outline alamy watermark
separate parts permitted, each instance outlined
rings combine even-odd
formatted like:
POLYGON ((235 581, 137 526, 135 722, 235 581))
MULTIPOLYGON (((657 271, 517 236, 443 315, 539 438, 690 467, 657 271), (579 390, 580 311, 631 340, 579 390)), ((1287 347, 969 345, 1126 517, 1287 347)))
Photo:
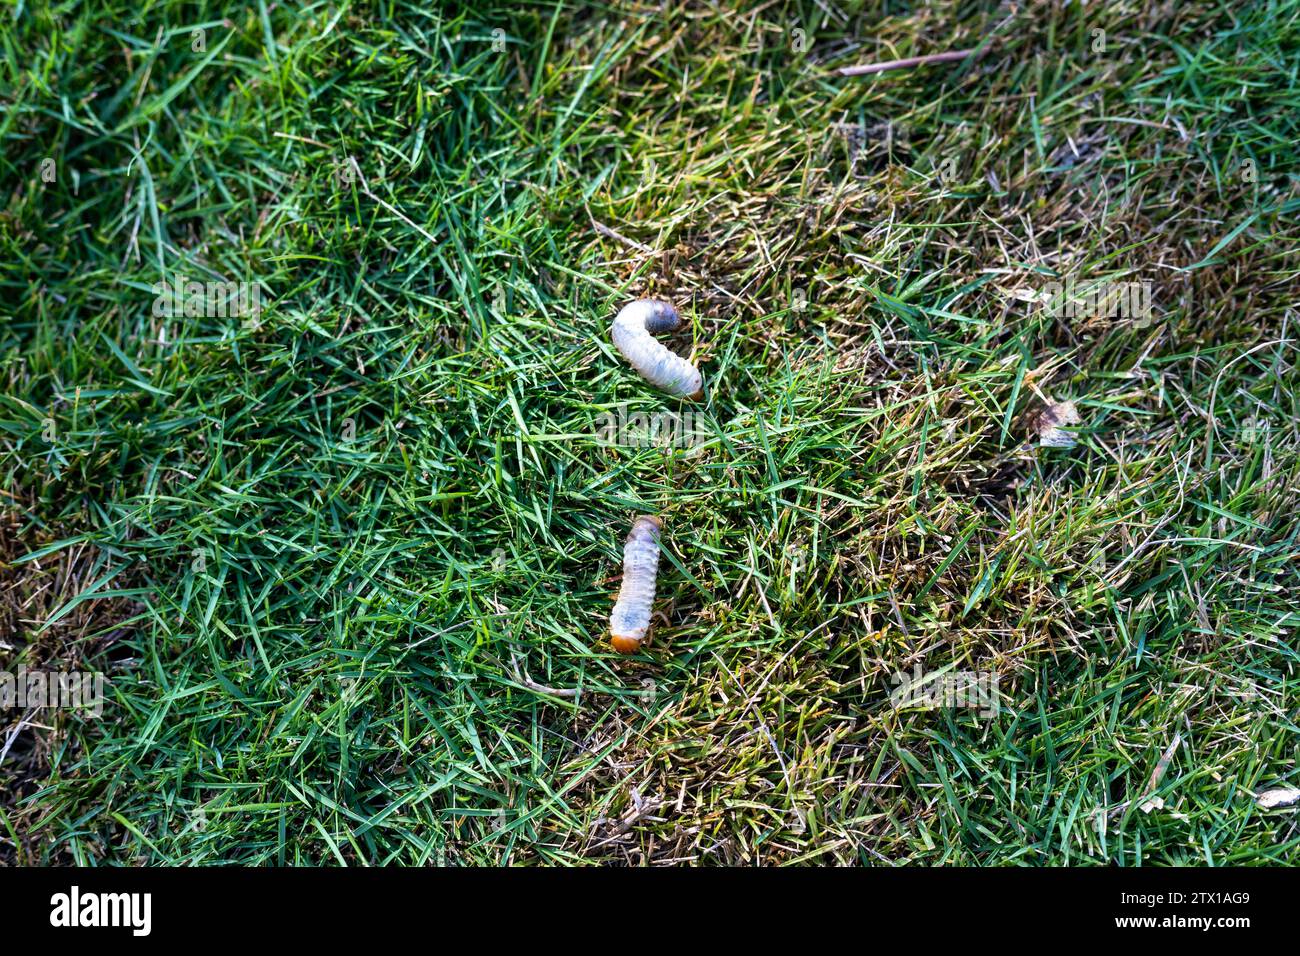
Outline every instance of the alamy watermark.
POLYGON ((156 282, 152 289, 155 295, 152 315, 158 319, 178 316, 215 318, 240 317, 255 323, 264 308, 261 286, 258 282, 214 281, 202 282, 177 274, 173 279, 156 282))
POLYGON ((919 663, 914 665, 912 675, 897 671, 890 679, 894 688, 889 698, 895 709, 911 707, 926 709, 977 709, 981 718, 989 719, 1000 713, 999 677, 996 673, 949 670, 930 672, 923 671, 919 663))
POLYGON ((99 672, 47 672, 19 667, 16 672, 0 671, 0 711, 8 709, 54 708, 84 711, 87 716, 95 718, 102 716, 104 699, 104 675, 99 672))
POLYGON ((1070 277, 1064 283, 1054 282, 1045 285, 1039 298, 1044 301, 1049 315, 1066 318, 1119 318, 1143 320, 1151 318, 1151 281, 1102 282, 1083 284, 1070 277))
POLYGON ((135 937, 150 936, 151 930, 152 894, 145 892, 82 892, 78 885, 72 885, 69 891, 53 894, 50 898, 51 911, 49 917, 50 926, 57 928, 103 928, 110 927, 129 928, 135 937))
POLYGON ((669 449, 692 449, 703 444, 713 433, 704 414, 695 410, 652 412, 632 410, 625 404, 600 414, 597 423, 597 435, 604 443, 643 448, 658 447, 669 449))

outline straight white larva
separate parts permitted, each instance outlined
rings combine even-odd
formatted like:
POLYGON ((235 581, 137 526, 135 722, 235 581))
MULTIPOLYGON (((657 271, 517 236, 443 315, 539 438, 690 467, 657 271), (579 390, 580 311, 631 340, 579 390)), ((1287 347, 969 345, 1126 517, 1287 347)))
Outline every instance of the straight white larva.
POLYGON ((1262 809, 1279 809, 1294 806, 1300 803, 1300 788, 1278 788, 1260 793, 1257 797, 1257 805, 1262 809))
POLYGON ((616 651, 623 654, 633 654, 639 649, 649 630, 651 610, 655 597, 657 569, 659 559, 661 522, 659 518, 651 516, 638 516, 625 542, 623 560, 623 576, 620 591, 610 619, 611 642, 616 651))
POLYGON ((675 330, 682 324, 678 313, 670 303, 649 299, 638 299, 625 306, 615 318, 611 330, 612 339, 619 352, 641 375, 654 385, 673 395, 698 400, 703 396, 702 374, 693 364, 672 352, 652 337, 656 333, 675 330))

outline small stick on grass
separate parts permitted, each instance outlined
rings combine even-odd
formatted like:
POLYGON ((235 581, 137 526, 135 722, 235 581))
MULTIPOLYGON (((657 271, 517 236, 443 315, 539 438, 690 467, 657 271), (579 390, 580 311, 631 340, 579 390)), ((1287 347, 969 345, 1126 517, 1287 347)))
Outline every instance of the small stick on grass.
POLYGON ((354 157, 349 156, 348 160, 360 183, 362 191, 368 197, 382 206, 417 231, 429 241, 436 244, 438 240, 423 228, 415 223, 396 207, 377 195, 372 191, 357 162, 354 157))
POLYGON ((579 692, 577 689, 554 688, 544 684, 534 681, 523 668, 517 654, 512 653, 512 669, 517 682, 526 688, 536 692, 561 698, 576 698, 579 692))
POLYGON ((591 222, 594 229, 598 234, 618 241, 645 254, 654 254, 654 249, 644 244, 625 236, 591 217, 591 222))
POLYGON ((860 76, 932 63, 947 62, 965 59, 977 51, 973 49, 953 51, 907 58, 879 63, 861 65, 839 68, 838 73, 843 76, 860 76))

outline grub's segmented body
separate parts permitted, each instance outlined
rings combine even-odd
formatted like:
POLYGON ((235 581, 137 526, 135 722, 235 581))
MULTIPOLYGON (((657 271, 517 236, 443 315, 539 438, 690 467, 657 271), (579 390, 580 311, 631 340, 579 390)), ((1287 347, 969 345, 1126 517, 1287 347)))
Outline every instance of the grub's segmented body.
POLYGON ((701 373, 693 364, 672 352, 653 338, 653 334, 677 329, 681 321, 674 307, 669 303, 648 299, 638 299, 625 306, 615 318, 611 330, 612 339, 619 352, 648 381, 672 395, 699 400, 703 394, 701 373))
POLYGON ((624 545, 623 576, 620 591, 610 619, 610 630, 613 647, 620 653, 633 654, 639 649, 649 630, 651 609, 654 601, 660 546, 661 520, 652 516, 641 516, 636 519, 624 545))

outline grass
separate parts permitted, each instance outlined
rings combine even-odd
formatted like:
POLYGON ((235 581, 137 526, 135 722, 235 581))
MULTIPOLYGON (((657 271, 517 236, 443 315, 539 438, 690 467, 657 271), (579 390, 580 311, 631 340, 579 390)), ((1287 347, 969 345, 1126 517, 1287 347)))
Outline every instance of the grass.
POLYGON ((1300 858, 1296 813, 1258 811, 1255 791, 1299 780, 1297 720, 1297 328, 1300 3, 882 4, 657 5, 328 3, 245 5, 13 4, 1 28, 5 205, 0 213, 0 473, 0 661, 6 668, 99 669, 110 681, 102 720, 62 711, 0 713, 0 860, 25 864, 823 863, 1040 865, 1295 864, 1300 858), (627 369, 608 341, 609 316, 641 293, 671 298, 691 323, 672 344, 705 370, 705 444, 689 452, 613 445, 598 436, 604 412, 677 410, 627 369), (604 639, 624 536, 639 511, 665 518, 658 629, 640 656, 618 659, 604 639), (997 675, 999 712, 892 707, 890 676, 920 667, 997 675), (176 276, 262 284, 267 306, 258 318, 154 315, 155 284, 176 276), (1151 320, 1056 317, 1033 295, 1065 278, 1152 284, 1151 320), (846 80, 833 67, 979 45, 980 59, 846 80), (1069 399, 1082 417, 1074 449, 1039 448, 1034 427, 1043 408, 1069 399))

